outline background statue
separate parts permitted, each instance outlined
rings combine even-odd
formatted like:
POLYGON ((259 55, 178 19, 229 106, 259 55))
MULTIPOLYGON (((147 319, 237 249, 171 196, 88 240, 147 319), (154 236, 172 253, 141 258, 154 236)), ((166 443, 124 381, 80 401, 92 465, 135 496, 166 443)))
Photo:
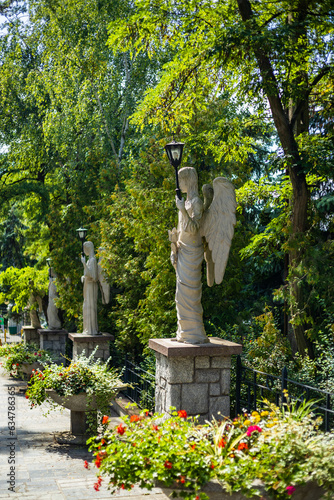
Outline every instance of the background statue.
POLYGON ((207 266, 207 282, 210 287, 216 282, 218 284, 222 282, 234 232, 236 203, 234 187, 227 179, 220 177, 213 180, 213 188, 210 184, 203 186, 204 204, 199 196, 198 191, 198 177, 195 169, 191 167, 184 167, 178 172, 180 189, 188 195, 186 200, 176 198, 176 203, 179 213, 178 228, 168 232, 171 243, 171 261, 176 270, 177 281, 175 298, 177 313, 177 341, 193 344, 198 344, 208 342, 203 323, 203 311, 201 303, 202 286, 201 281, 201 267, 204 256, 207 266))
POLYGON ((105 274, 101 266, 101 256, 98 265, 94 252, 94 244, 90 241, 86 241, 83 245, 83 251, 88 257, 88 261, 84 256, 80 257, 84 267, 84 275, 81 279, 84 285, 83 290, 84 301, 83 304, 83 335, 98 335, 99 333, 98 328, 97 311, 98 288, 100 284, 103 305, 109 302, 110 292, 110 287, 106 279, 105 274))
POLYGON ((83 283, 83 295, 84 299, 83 306, 83 335, 98 335, 97 309, 98 287, 98 271, 96 258, 94 252, 94 244, 90 241, 86 241, 83 245, 83 251, 88 257, 87 263, 85 256, 80 257, 84 267, 84 274, 81 279, 83 283))
MULTIPOLYGON (((34 291, 31 291, 29 298, 27 307, 29 311, 30 318, 30 322, 32 327, 37 329, 41 328, 41 325, 38 313, 38 311, 42 312, 42 300, 40 296, 36 293, 34 291)), ((34 290, 34 282, 30 280, 29 285, 31 289, 32 290, 34 290)))
POLYGON ((98 264, 98 282, 99 282, 102 299, 102 303, 104 304, 108 304, 110 300, 110 286, 108 282, 107 281, 105 273, 101 265, 101 263, 103 259, 102 253, 106 250, 102 247, 100 247, 99 250, 99 254, 100 256, 98 264))
POLYGON ((49 270, 49 278, 48 301, 47 313, 48 323, 48 328, 51 330, 57 330, 61 329, 61 322, 58 315, 58 310, 55 304, 55 301, 58 297, 55 283, 56 275, 52 266, 49 270))

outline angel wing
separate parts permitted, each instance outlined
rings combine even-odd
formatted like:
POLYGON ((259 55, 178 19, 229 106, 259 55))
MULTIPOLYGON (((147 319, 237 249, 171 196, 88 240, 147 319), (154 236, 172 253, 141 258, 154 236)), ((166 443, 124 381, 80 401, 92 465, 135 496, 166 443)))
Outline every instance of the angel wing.
POLYGON ((222 282, 229 254, 230 247, 234 232, 234 228, 236 221, 236 202, 234 186, 226 178, 218 177, 213 182, 213 198, 211 203, 204 213, 202 218, 201 229, 202 235, 205 239, 204 246, 204 256, 207 263, 207 282, 210 287, 215 283, 219 284, 222 282))
MULTIPOLYGON (((100 287, 102 298, 102 303, 104 304, 108 304, 110 300, 110 286, 106 279, 105 273, 101 265, 102 257, 102 255, 99 259, 98 264, 98 282, 100 287)), ((99 253, 104 250, 103 248, 99 248, 99 253)))

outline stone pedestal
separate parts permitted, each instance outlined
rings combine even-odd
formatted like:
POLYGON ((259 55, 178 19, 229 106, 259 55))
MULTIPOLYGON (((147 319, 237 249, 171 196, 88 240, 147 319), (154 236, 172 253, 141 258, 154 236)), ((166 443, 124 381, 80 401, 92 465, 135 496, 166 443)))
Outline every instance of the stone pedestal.
POLYGON ((45 329, 37 329, 38 333, 40 337, 40 348, 46 350, 50 351, 60 358, 61 358, 61 354, 65 356, 65 349, 66 341, 68 333, 66 330, 61 329, 57 330, 45 329))
POLYGON ((38 331, 38 329, 31 326, 23 326, 23 339, 25 344, 28 343, 35 343, 38 347, 40 344, 40 337, 38 331))
POLYGON ((210 337, 210 343, 195 345, 179 343, 172 339, 149 339, 149 347, 155 351, 156 357, 156 411, 169 415, 170 407, 174 407, 178 410, 186 410, 189 417, 199 415, 199 422, 201 423, 214 417, 220 419, 220 415, 230 416, 230 381, 231 355, 238 354, 242 352, 242 345, 217 338, 210 337))
POLYGON ((101 359, 105 362, 110 356, 110 352, 109 343, 114 340, 114 336, 108 333, 103 333, 99 335, 85 335, 81 333, 69 333, 68 336, 73 342, 73 360, 75 361, 84 349, 86 357, 89 357, 92 353, 94 349, 98 346, 97 350, 94 357, 96 359, 101 359))

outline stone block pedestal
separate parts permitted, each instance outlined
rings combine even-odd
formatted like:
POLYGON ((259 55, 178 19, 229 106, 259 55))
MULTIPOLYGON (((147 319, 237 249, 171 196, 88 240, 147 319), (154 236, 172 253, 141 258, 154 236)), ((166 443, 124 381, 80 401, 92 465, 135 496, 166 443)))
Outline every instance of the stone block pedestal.
POLYGON ((40 344, 40 337, 37 328, 30 326, 23 326, 23 340, 25 344, 28 343, 35 343, 38 347, 40 344))
POLYGON ((214 417, 220 419, 219 413, 225 416, 230 416, 230 383, 231 355, 238 354, 242 352, 242 345, 217 338, 210 337, 210 343, 196 345, 186 344, 177 342, 173 339, 149 339, 149 347, 155 351, 156 359, 156 411, 169 415, 170 407, 174 407, 178 410, 186 410, 189 416, 199 415, 199 422, 201 423, 214 417))
POLYGON ((85 350, 85 356, 89 357, 97 346, 99 346, 95 354, 94 359, 101 359, 105 362, 110 356, 110 350, 109 346, 110 342, 114 340, 114 336, 108 333, 103 333, 99 335, 85 335, 81 333, 69 333, 68 336, 73 342, 73 360, 75 361, 80 354, 85 350))
POLYGON ((61 359, 61 355, 65 355, 65 349, 66 341, 68 333, 66 330, 61 329, 57 330, 45 329, 37 329, 38 333, 40 337, 40 348, 51 351, 53 353, 61 359))

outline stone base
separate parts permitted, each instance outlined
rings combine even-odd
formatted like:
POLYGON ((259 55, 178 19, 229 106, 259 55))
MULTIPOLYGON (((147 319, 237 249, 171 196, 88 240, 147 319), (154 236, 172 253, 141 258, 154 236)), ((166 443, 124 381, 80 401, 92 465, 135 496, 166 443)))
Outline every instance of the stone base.
POLYGON ((38 332, 38 329, 31 326, 23 326, 23 340, 25 344, 28 343, 35 343, 38 347, 40 344, 40 336, 38 332))
POLYGON ((58 432, 54 434, 54 439, 57 444, 61 444, 72 445, 81 446, 86 445, 86 440, 87 442, 88 437, 84 435, 76 436, 70 433, 71 432, 58 432))
POLYGON ((73 342, 73 361, 75 361, 80 354, 84 351, 86 356, 89 357, 97 346, 99 346, 95 354, 94 359, 101 359, 105 362, 110 356, 110 350, 109 346, 110 342, 114 340, 114 336, 108 333, 103 333, 99 335, 85 335, 81 333, 69 333, 68 336, 73 342))
POLYGON ((242 352, 242 345, 216 338, 210 337, 210 342, 198 345, 182 344, 170 339, 149 339, 149 347, 155 351, 156 357, 156 412, 170 414, 170 407, 174 407, 178 410, 186 410, 189 417, 199 415, 199 422, 202 423, 206 420, 210 420, 214 417, 219 420, 224 416, 230 416, 230 381, 231 355, 238 354, 242 352))
POLYGON ((57 330, 43 329, 38 329, 37 331, 40 337, 40 348, 46 350, 50 351, 61 359, 63 357, 60 355, 65 355, 65 348, 68 331, 61 329, 57 330))

